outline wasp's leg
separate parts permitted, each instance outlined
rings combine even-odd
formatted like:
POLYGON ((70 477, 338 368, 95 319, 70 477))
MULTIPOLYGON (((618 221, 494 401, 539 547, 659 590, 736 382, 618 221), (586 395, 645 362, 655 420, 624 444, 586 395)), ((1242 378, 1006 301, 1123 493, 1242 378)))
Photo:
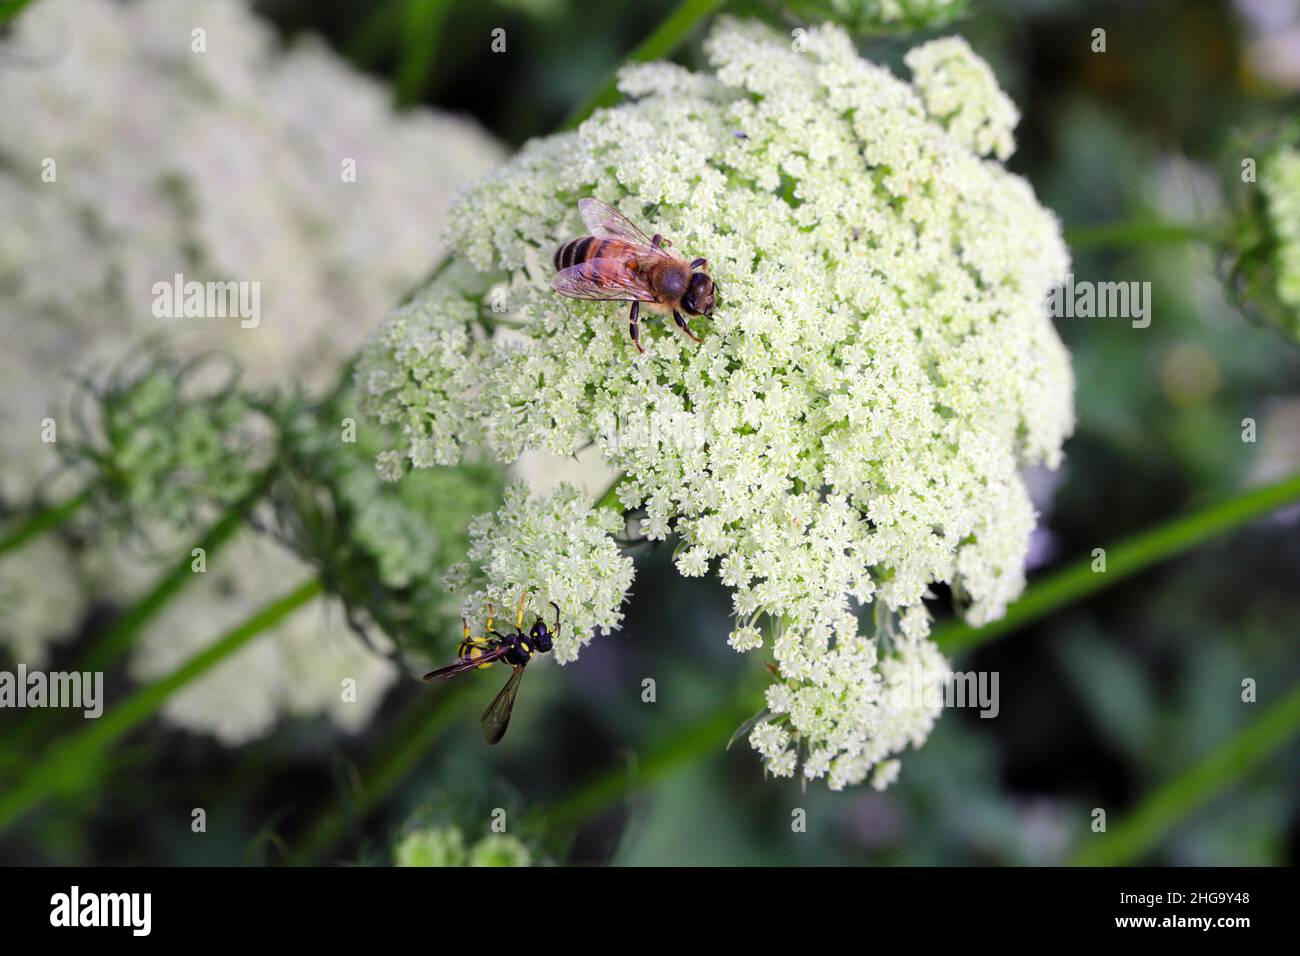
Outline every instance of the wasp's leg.
POLYGON ((692 270, 699 269, 704 269, 707 271, 708 260, 702 257, 692 261, 690 265, 692 270))
POLYGON ((638 322, 640 307, 640 301, 634 301, 631 307, 629 319, 629 329, 631 338, 637 348, 639 353, 644 353, 644 349, 641 345, 639 339, 639 327, 638 322))
POLYGON ((487 607, 487 614, 485 631, 489 633, 493 632, 495 615, 493 606, 491 602, 488 602, 487 607))
POLYGON ((557 604, 553 601, 549 604, 555 610, 555 624, 553 634, 554 639, 558 639, 561 629, 560 614, 560 610, 557 604))
POLYGON ((521 594, 518 602, 516 620, 516 630, 521 632, 525 606, 530 595, 526 591, 521 594))
POLYGON ((693 333, 688 327, 684 318, 678 311, 674 310, 673 315, 677 326, 689 337, 697 343, 703 341, 693 333))

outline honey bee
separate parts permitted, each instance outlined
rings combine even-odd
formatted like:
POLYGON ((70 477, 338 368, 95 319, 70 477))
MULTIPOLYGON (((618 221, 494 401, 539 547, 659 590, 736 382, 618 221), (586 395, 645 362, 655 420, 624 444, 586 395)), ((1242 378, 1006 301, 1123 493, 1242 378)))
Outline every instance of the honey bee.
POLYGON ((707 260, 699 257, 690 262, 666 249, 672 244, 658 233, 649 238, 613 207, 594 198, 584 198, 578 202, 579 212, 591 234, 565 243, 555 251, 554 264, 558 272, 550 284, 559 293, 574 298, 599 301, 631 301, 629 332, 639 352, 645 352, 639 341, 639 320, 641 306, 673 316, 678 327, 696 343, 701 341, 691 330, 682 314, 710 316, 714 306, 715 286, 707 271, 707 260))

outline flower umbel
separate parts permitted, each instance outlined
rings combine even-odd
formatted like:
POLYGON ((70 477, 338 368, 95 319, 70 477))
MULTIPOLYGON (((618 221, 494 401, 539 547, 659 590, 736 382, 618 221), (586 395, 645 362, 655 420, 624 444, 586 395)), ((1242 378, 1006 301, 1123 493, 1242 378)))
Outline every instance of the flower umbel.
MULTIPOLYGON (((715 71, 698 75, 665 63, 634 67, 620 77, 629 103, 599 112, 575 131, 536 142, 461 200, 447 240, 457 260, 372 337, 359 374, 369 411, 401 429, 402 443, 385 461, 390 472, 450 461, 479 446, 504 462, 535 448, 566 456, 593 442, 623 478, 616 496, 647 539, 680 538, 676 565, 685 576, 715 570, 734 594, 736 650, 759 648, 765 621, 779 677, 768 696, 772 717, 751 738, 773 773, 826 777, 833 788, 860 782, 891 753, 924 740, 935 713, 897 703, 884 684, 904 664, 927 676, 945 669, 928 637, 930 585, 947 583, 974 624, 999 616, 1023 588, 1023 562, 1035 518, 1020 472, 1037 461, 1055 466, 1073 423, 1070 361, 1042 307, 1044 292, 1067 272, 1068 259, 1055 218, 996 159, 1010 154, 1016 113, 983 63, 960 40, 937 40, 910 53, 911 85, 859 57, 845 33, 832 26, 809 30, 797 46, 764 28, 725 19, 706 44, 715 71), (548 286, 553 248, 580 232, 574 204, 587 194, 603 199, 689 257, 706 256, 719 293, 714 319, 691 322, 702 346, 655 322, 642 328, 643 356, 628 342, 624 309, 560 298, 548 286), (861 634, 856 606, 877 602, 880 633, 861 634)), ((591 627, 615 627, 632 569, 619 563, 611 536, 621 519, 567 492, 539 502, 517 491, 477 528, 471 556, 481 581, 472 603, 510 604, 522 589, 561 604, 572 626, 560 658, 573 659, 591 627)))
POLYGON ((558 663, 573 661, 596 629, 606 634, 622 622, 620 607, 633 579, 632 559, 621 555, 612 535, 623 526, 617 514, 607 509, 593 509, 579 490, 564 484, 551 497, 530 497, 522 482, 508 488, 500 511, 478 518, 470 527, 469 565, 461 565, 448 572, 448 583, 452 591, 475 587, 467 603, 467 616, 477 621, 485 618, 489 602, 506 613, 515 607, 520 595, 528 595, 530 608, 544 608, 553 600, 562 610, 560 635, 552 649, 558 663))

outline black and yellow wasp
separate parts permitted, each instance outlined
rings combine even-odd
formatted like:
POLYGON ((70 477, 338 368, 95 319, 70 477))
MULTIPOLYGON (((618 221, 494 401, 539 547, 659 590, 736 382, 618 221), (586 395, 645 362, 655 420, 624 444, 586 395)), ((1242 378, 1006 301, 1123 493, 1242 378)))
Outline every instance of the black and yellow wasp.
POLYGON ((494 745, 503 738, 508 727, 523 672, 533 654, 550 652, 554 640, 560 636, 560 611, 554 601, 549 604, 555 611, 554 631, 538 616, 526 634, 522 628, 525 607, 528 597, 526 593, 520 596, 517 609, 515 632, 504 635, 494 630, 494 611, 489 603, 484 637, 471 637, 468 622, 463 617, 463 638, 458 648, 458 660, 452 664, 425 674, 424 681, 446 680, 499 661, 513 666, 513 671, 507 682, 481 716, 481 726, 487 742, 494 745))

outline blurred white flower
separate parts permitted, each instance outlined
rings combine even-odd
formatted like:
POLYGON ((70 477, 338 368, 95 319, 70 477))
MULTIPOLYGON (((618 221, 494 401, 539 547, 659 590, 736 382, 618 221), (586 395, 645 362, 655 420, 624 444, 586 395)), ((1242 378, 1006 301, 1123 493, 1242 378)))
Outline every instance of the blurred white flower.
POLYGON ((386 88, 352 69, 317 40, 301 39, 286 50, 242 0, 45 0, 20 15, 3 47, 4 75, 0 91, 0 303, 12 340, 0 356, 0 433, 4 439, 0 494, 25 495, 54 459, 40 439, 40 426, 65 378, 94 360, 120 356, 141 332, 173 335, 194 351, 217 348, 237 354, 257 384, 289 379, 327 387, 383 311, 412 287, 441 250, 438 232, 453 194, 500 160, 501 150, 470 122, 424 110, 394 113, 386 88), (254 329, 226 319, 154 318, 152 286, 178 273, 187 279, 260 282, 262 322, 254 329), (206 30, 206 53, 191 51, 191 30, 206 30), (41 181, 46 159, 54 161, 55 182, 41 181), (355 182, 344 182, 345 163, 355 163, 355 182))
POLYGON ((464 834, 460 828, 448 825, 436 825, 413 829, 400 839, 394 851, 394 865, 401 867, 526 867, 531 865, 532 855, 528 847, 516 837, 501 833, 488 833, 467 849, 464 834))
MULTIPOLYGON (((329 386, 384 310, 416 284, 443 248, 438 234, 454 192, 498 162, 502 150, 470 122, 420 109, 395 113, 385 87, 355 71, 318 41, 300 38, 287 48, 242 0, 43 0, 24 11, 0 45, 0 314, 5 334, 0 365, 0 498, 17 501, 48 485, 54 449, 41 441, 41 419, 62 409, 61 387, 70 376, 135 351, 143 334, 161 334, 190 354, 217 348, 235 354, 253 383, 329 386), (227 319, 154 318, 152 286, 178 273, 187 279, 260 282, 262 321, 253 329, 227 319), (192 52, 191 33, 204 29, 207 52, 192 52), (46 159, 53 161, 54 181, 42 181, 46 159)), ((341 728, 361 725, 395 675, 390 663, 359 650, 338 609, 318 601, 171 702, 165 717, 233 742, 264 734, 280 714, 328 713, 341 728), (341 704, 339 680, 355 675, 363 688, 360 704, 341 704)), ((9 598, 0 641, 23 661, 43 660, 46 643, 74 628, 80 609, 93 597, 133 600, 158 569, 100 541, 83 556, 44 541, 0 560, 0 592, 9 598), (76 593, 88 578, 94 594, 76 593)), ((137 649, 131 668, 140 678, 160 675, 279 592, 302 570, 279 551, 215 554, 206 579, 182 597, 137 649)), ((60 441, 72 422, 58 418, 60 441)))
MULTIPOLYGON (((331 598, 317 598, 294 612, 270 636, 262 635, 168 698, 162 713, 168 722, 185 729, 212 734, 227 745, 238 745, 270 733, 282 717, 324 714, 341 730, 356 731, 365 726, 400 672, 393 662, 370 651, 347 630, 341 606, 331 598)), ((248 533, 214 557, 201 579, 188 587, 184 598, 169 606, 144 632, 132 652, 129 669, 135 680, 146 681, 164 677, 260 608, 271 597, 314 575, 314 569, 265 537, 248 533)))
POLYGON ((0 646, 8 649, 16 660, 38 668, 47 661, 52 644, 72 637, 86 609, 87 601, 82 584, 62 543, 48 535, 28 543, 19 555, 8 556, 0 562, 0 646))
POLYGON ((965 14, 968 5, 967 0, 788 0, 788 6, 797 13, 811 20, 831 18, 846 25, 850 30, 866 32, 888 32, 939 26, 965 14))
MULTIPOLYGON (((999 616, 1023 588, 1025 555, 1036 517, 1020 473, 1039 461, 1055 468, 1073 420, 1070 361, 1043 308, 1044 293, 1068 271, 1057 220, 1037 203, 1029 186, 984 154, 1008 155, 1016 113, 987 68, 962 41, 940 40, 912 51, 913 85, 863 60, 838 28, 811 29, 797 46, 763 28, 724 18, 706 45, 715 73, 697 75, 666 63, 634 67, 620 77, 628 102, 595 115, 575 132, 536 141, 462 200, 449 225, 448 246, 461 254, 411 303, 395 312, 367 346, 361 379, 369 411, 402 430, 408 466, 456 461, 465 450, 484 446, 502 462, 534 449, 567 456, 592 443, 624 478, 618 504, 645 512, 639 531, 648 538, 680 537, 677 565, 685 576, 715 568, 734 594, 736 649, 755 648, 762 619, 774 628, 770 647, 788 691, 788 726, 761 725, 750 738, 775 775, 790 774, 802 753, 806 772, 839 786, 863 780, 874 764, 926 735, 933 713, 892 707, 879 685, 899 662, 921 663, 925 675, 942 669, 923 604, 933 583, 950 584, 967 619, 978 624, 999 616), (579 232, 575 202, 588 194, 605 199, 689 257, 706 256, 719 291, 714 319, 692 322, 705 341, 697 347, 667 324, 646 323, 641 357, 627 339, 625 307, 563 299, 549 287, 553 249, 579 232), (902 630, 887 648, 860 632, 854 606, 877 601, 902 630)), ((504 562, 483 568, 498 598, 543 573, 544 557, 512 536, 546 518, 516 495, 492 521, 492 553, 537 563, 527 574, 504 562)), ((615 623, 622 594, 608 586, 583 594, 605 600, 574 618, 615 623)), ((594 566, 597 548, 569 579, 612 581, 594 566)), ((549 587, 544 596, 568 608, 564 594, 549 587)))

